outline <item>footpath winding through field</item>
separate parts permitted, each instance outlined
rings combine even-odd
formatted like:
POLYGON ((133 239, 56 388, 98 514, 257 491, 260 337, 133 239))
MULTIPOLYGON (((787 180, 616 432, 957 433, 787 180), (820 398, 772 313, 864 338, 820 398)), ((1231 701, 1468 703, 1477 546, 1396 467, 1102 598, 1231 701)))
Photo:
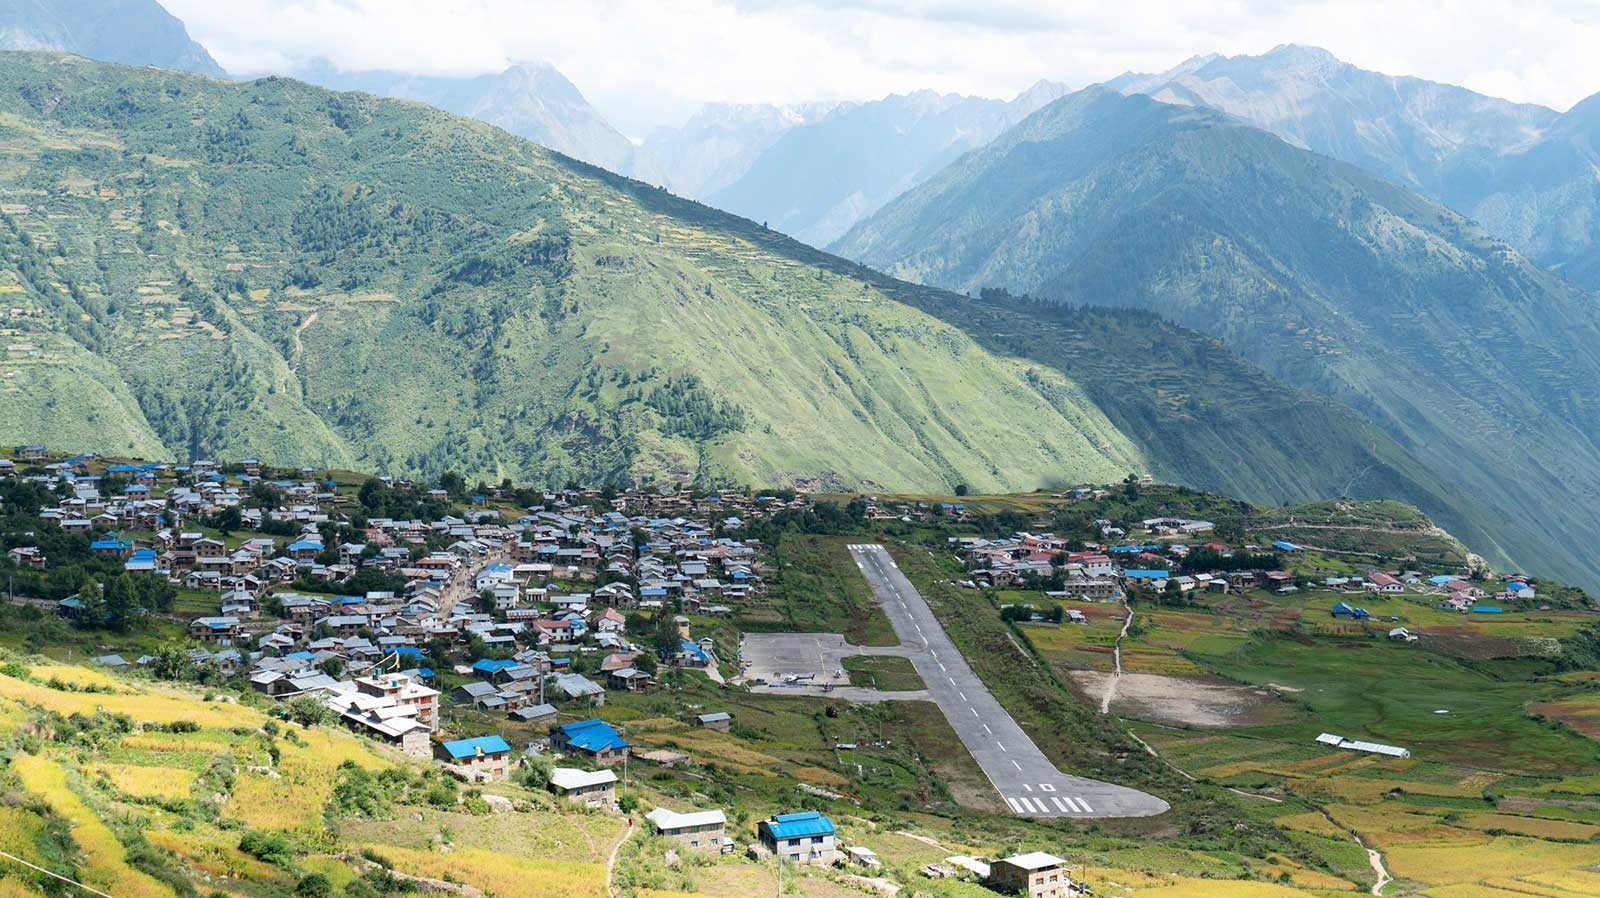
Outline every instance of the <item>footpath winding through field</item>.
POLYGON ((633 832, 633 820, 630 814, 627 822, 627 826, 621 836, 611 850, 606 862, 606 879, 605 879, 607 894, 613 898, 617 898, 617 892, 613 884, 614 868, 618 854, 633 832))
POLYGON ((1103 691, 1100 710, 1103 715, 1109 715, 1110 706, 1115 696, 1120 679, 1123 673, 1123 667, 1121 657, 1121 646, 1133 622, 1134 612, 1124 596, 1121 601, 1127 613, 1123 624, 1114 644, 1114 671, 1108 679, 1103 691))

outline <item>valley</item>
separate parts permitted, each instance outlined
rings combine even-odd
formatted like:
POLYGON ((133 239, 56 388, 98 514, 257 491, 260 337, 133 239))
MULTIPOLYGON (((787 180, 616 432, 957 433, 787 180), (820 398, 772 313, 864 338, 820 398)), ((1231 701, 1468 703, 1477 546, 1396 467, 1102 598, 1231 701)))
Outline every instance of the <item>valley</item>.
POLYGON ((1600 24, 1573 5, 1254 4, 688 3, 473 0, 448 5, 246 0, 12 0, 0 23, 0 898, 1592 898, 1600 886, 1600 292, 1600 71, 1587 54, 1600 24))
MULTIPOLYGON (((1501 578, 1399 503, 1345 503, 1266 508, 1150 481, 991 497, 501 490, 475 495, 452 479, 434 488, 321 471, 313 483, 267 467, 191 468, 50 456, 16 459, 0 482, 5 544, 36 538, 40 553, 10 552, 2 564, 21 603, 2 605, 0 697, 15 805, 0 850, 87 883, 164 897, 199 885, 266 896, 309 889, 388 894, 421 879, 459 883, 497 895, 748 895, 753 882, 807 896, 866 895, 881 881, 943 897, 990 895, 961 861, 1042 849, 1098 894, 1321 896, 1379 885, 1362 841, 1394 880, 1382 894, 1582 894, 1592 880, 1590 784, 1600 772, 1600 744, 1584 734, 1597 621, 1594 601, 1554 581, 1501 578), (114 556, 66 516, 35 517, 36 489, 66 479, 76 495, 114 515, 204 497, 182 524, 184 544, 130 522, 114 556), (822 812, 857 859, 837 869, 746 856, 768 814, 798 808, 822 812), (428 684, 439 727, 423 752, 390 737, 337 687, 397 677, 428 684), (771 668, 767 684, 744 682, 752 637, 849 632, 819 660, 873 680, 842 688, 787 680, 817 648, 771 668), (59 600, 70 572, 173 585, 173 597, 110 626, 59 600), (637 815, 656 807, 719 810, 736 851, 702 856, 653 832, 637 815), (992 770, 1031 741, 1057 791, 996 792, 992 770), (590 810, 545 782, 555 767, 616 773, 615 791, 590 810), (614 728, 632 756, 625 769, 555 739, 589 720, 614 728), (509 774, 475 773, 446 752, 458 740, 491 738, 516 747, 509 774), (1019 742, 1004 749, 960 735, 980 688, 1019 742), (1257 535, 1292 521, 1340 532, 1347 548, 1281 548, 1257 535), (1322 732, 1404 746, 1404 758, 1383 758, 1317 744, 1322 732), (1159 800, 1153 816, 1123 816, 1105 797, 1117 791, 1159 800), (929 687, 941 664, 964 668, 966 698, 929 687), (218 579, 200 553, 212 533, 235 561, 218 579), (925 611, 896 623, 883 605, 915 597, 925 611), (919 625, 935 654, 900 663, 919 625), (1119 663, 1124 675, 1106 709, 1095 689, 1119 663), (1449 860, 1473 853, 1505 859, 1472 872, 1449 860), (539 700, 515 685, 546 663, 539 700), (276 536, 281 524, 315 508, 327 515, 276 536), (461 582, 476 586, 448 610, 437 602, 461 582), (345 551, 355 539, 416 549, 345 551), (585 621, 576 641, 545 624, 585 621), (1086 598, 1106 582, 1125 602, 1086 598), (870 586, 898 573, 898 586, 877 597, 870 586), (280 568, 296 579, 251 589, 280 568), (712 519, 739 525, 707 541, 712 519), (156 571, 134 571, 146 545, 156 571), (145 488, 100 499, 119 482, 145 488), (1329 616, 1343 602, 1365 616, 1329 616)), ((4 876, 20 896, 53 887, 24 870, 4 876)))

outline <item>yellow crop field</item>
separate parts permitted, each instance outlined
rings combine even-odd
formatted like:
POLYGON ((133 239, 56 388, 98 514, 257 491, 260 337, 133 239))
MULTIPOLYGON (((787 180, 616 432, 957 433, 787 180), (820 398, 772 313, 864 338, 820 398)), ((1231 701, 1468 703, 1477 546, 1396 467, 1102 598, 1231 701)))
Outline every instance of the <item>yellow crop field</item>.
POLYGON ((260 726, 266 718, 258 712, 228 702, 199 702, 190 696, 162 691, 144 691, 122 694, 86 693, 62 691, 0 675, 0 696, 33 705, 65 715, 77 713, 92 714, 98 709, 126 715, 137 721, 169 723, 181 720, 193 721, 203 727, 222 728, 237 726, 260 726))
POLYGON ((12 701, 0 698, 0 732, 10 732, 27 721, 28 717, 27 711, 23 707, 12 701))
POLYGON ((1570 821, 1556 820, 1495 813, 1481 813, 1470 816, 1466 823, 1475 828, 1489 830, 1494 829, 1539 838, 1577 840, 1586 840, 1600 834, 1600 826, 1570 821))
POLYGON ((1600 895, 1600 871, 1590 870, 1571 870, 1551 873, 1544 873, 1523 877, 1521 881, 1564 889, 1585 895, 1600 895))
POLYGON ((14 876, 0 877, 0 898, 39 898, 39 893, 35 891, 23 880, 14 876))
POLYGON ((1228 881, 1178 877, 1171 884, 1137 891, 1138 898, 1315 898, 1314 893, 1300 889, 1272 883, 1248 881, 1228 881))
POLYGON ((127 866, 125 850, 113 833, 69 787, 66 770, 57 763, 35 755, 18 754, 12 761, 12 768, 26 789, 71 823, 73 839, 83 851, 86 862, 81 872, 82 880, 90 886, 117 894, 121 898, 172 898, 173 893, 169 887, 144 873, 127 866))
POLYGON ((46 662, 29 665, 29 669, 34 678, 43 681, 52 679, 82 687, 89 686, 112 689, 120 692, 125 691, 127 684, 101 671, 79 666, 46 662))
POLYGON ((1592 898, 1594 891, 1579 891, 1542 884, 1526 878, 1511 879, 1495 879, 1480 883, 1465 883, 1442 886, 1426 890, 1421 894, 1429 898, 1592 898))
POLYGON ((696 757, 697 761, 714 763, 737 768, 744 772, 776 776, 783 763, 773 756, 750 749, 736 736, 710 729, 692 728, 676 720, 656 726, 653 720, 640 720, 629 725, 629 732, 653 744, 671 745, 696 757))
POLYGON ((580 863, 529 859, 478 849, 459 849, 444 853, 375 844, 365 846, 392 862, 397 870, 408 874, 440 879, 448 876, 481 889, 497 898, 605 898, 605 870, 602 864, 580 863))
POLYGON ((840 787, 849 785, 849 779, 833 771, 813 766, 795 768, 792 772, 795 777, 803 781, 818 785, 840 787))
POLYGON ((1344 837, 1345 833, 1322 815, 1315 812, 1307 812, 1276 818, 1273 822, 1288 828, 1320 835, 1324 835, 1337 838, 1344 837))
POLYGON ((1384 844, 1389 868, 1395 875, 1433 884, 1480 882, 1495 878, 1516 877, 1578 869, 1600 863, 1600 844, 1571 844, 1547 842, 1521 837, 1510 836, 1494 838, 1481 837, 1442 843, 1384 844))
POLYGON ((133 796, 145 798, 186 798, 197 775, 194 771, 174 767, 142 766, 106 763, 94 765, 87 770, 93 774, 104 774, 116 788, 133 796))
POLYGON ((245 772, 237 777, 227 813, 257 829, 316 830, 322 828, 322 811, 332 793, 338 766, 348 759, 373 770, 392 764, 355 737, 341 732, 319 729, 297 730, 301 745, 278 742, 282 754, 276 769, 277 777, 245 772))
POLYGON ((7 805, 0 805, 0 846, 12 853, 34 862, 41 860, 36 849, 36 839, 44 830, 44 821, 39 815, 21 808, 7 805))

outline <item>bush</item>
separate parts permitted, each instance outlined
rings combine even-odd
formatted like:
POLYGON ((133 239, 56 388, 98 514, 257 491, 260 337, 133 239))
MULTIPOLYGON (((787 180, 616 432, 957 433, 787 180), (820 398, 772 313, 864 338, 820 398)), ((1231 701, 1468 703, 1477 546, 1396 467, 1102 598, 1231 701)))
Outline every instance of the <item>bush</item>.
POLYGON ((332 898, 332 883, 323 875, 319 873, 311 873, 301 878, 295 887, 294 893, 297 898, 332 898))
POLYGON ((249 830, 242 836, 238 847, 242 851, 264 862, 280 866, 286 866, 292 862, 294 853, 291 845, 283 833, 257 830, 249 830))

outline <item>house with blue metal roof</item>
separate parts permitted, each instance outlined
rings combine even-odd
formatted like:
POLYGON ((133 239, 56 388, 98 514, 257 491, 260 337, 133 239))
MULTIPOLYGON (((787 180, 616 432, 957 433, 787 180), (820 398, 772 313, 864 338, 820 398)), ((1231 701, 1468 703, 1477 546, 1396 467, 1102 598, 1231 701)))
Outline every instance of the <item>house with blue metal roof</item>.
POLYGON ((134 551, 124 563, 125 570, 132 572, 152 572, 156 571, 157 556, 154 550, 150 548, 139 548, 134 551))
POLYGON ((629 753, 629 744, 611 724, 597 718, 558 726, 553 733, 553 744, 559 750, 585 755, 597 763, 608 766, 623 761, 629 753))
POLYGON ((490 735, 442 742, 442 748, 449 762, 455 766, 466 770, 474 780, 504 779, 509 775, 511 747, 501 735, 490 735))
POLYGON ((1128 579, 1136 581, 1145 580, 1153 581, 1167 579, 1170 571, 1162 569, 1128 569, 1124 571, 1124 576, 1128 579))
POLYGON ((804 811, 777 815, 759 824, 758 831, 762 843, 780 859, 798 864, 832 865, 838 857, 837 832, 831 820, 817 811, 804 811))
POLYGON ((518 666, 519 662, 512 659, 485 659, 476 660, 471 666, 472 671, 480 676, 491 677, 501 671, 518 666))

